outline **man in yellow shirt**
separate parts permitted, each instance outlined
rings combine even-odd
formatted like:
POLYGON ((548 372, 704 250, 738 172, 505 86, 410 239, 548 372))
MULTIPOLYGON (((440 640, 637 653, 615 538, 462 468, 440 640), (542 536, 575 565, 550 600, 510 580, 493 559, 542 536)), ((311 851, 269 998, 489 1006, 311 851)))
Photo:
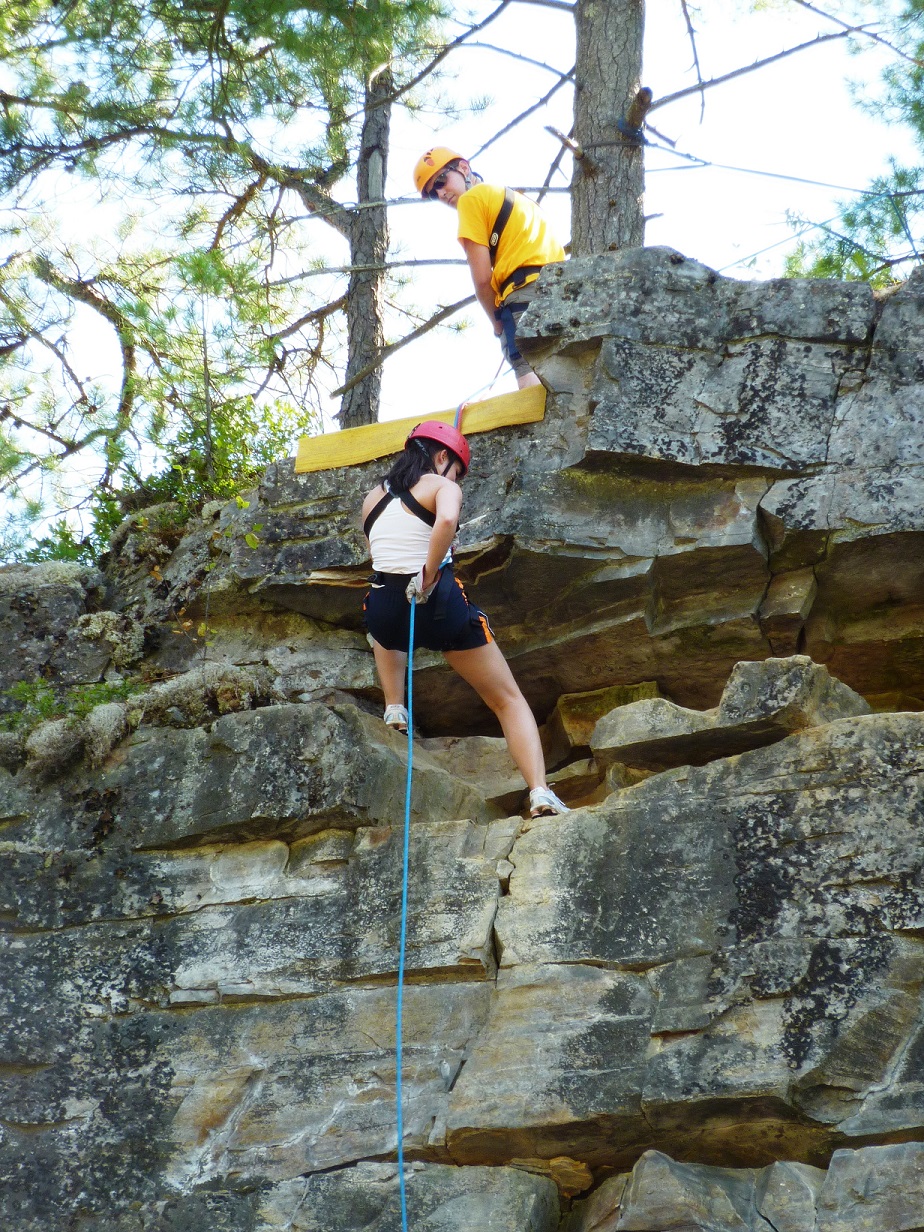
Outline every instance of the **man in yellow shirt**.
POLYGON ((447 147, 435 147, 424 154, 414 168, 415 185, 425 199, 439 200, 458 211, 458 237, 466 255, 477 296, 501 342, 502 349, 516 376, 520 389, 540 382, 518 350, 515 339, 516 322, 534 294, 533 284, 545 264, 564 260, 565 254, 539 208, 530 199, 512 190, 482 182, 465 158, 447 147))

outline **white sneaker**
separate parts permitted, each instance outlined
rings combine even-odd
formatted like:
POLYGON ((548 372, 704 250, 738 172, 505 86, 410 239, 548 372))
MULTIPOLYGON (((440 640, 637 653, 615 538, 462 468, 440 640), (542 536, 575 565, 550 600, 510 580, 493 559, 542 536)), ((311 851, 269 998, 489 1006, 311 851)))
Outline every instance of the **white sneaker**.
POLYGON ((406 734, 408 727, 408 714, 407 710, 403 705, 397 704, 393 704, 386 707, 383 718, 386 725, 402 733, 406 734))
POLYGON ((530 790, 529 799, 530 817, 535 817, 564 814, 571 810, 558 798, 552 790, 547 787, 540 787, 530 790))

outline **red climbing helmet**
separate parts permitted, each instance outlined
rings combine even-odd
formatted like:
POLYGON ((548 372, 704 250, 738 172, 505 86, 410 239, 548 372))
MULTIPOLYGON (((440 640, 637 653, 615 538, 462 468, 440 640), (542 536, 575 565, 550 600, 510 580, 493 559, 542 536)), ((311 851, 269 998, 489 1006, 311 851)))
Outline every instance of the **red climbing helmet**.
POLYGON ((467 440, 456 427, 438 420, 429 420, 421 423, 414 428, 407 438, 405 445, 416 439, 423 439, 431 441, 449 449, 457 456, 463 467, 463 474, 468 472, 471 458, 470 449, 467 440))

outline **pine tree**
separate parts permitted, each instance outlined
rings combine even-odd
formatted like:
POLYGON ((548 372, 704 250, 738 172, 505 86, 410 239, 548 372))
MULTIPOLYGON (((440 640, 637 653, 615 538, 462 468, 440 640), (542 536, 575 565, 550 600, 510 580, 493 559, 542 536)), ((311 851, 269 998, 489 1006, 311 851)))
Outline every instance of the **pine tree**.
MULTIPOLYGON (((800 241, 786 263, 788 276, 832 278, 866 281, 881 288, 904 278, 924 257, 924 162, 908 166, 892 158, 889 173, 875 179, 864 194, 842 204, 837 218, 820 223, 796 215, 792 219, 793 225, 810 230, 812 236, 800 241)), ((886 37, 897 56, 884 75, 885 98, 864 104, 881 118, 909 125, 924 160, 924 0, 907 0, 904 10, 892 18, 886 37)))
MULTIPOLYGON (((0 489, 37 499, 74 455, 96 459, 103 490, 138 481, 154 457, 166 456, 163 494, 221 493, 283 451, 317 417, 320 378, 336 360, 336 339, 347 349, 347 372, 364 369, 382 344, 382 265, 387 242, 383 193, 391 107, 418 63, 439 9, 436 0, 157 0, 27 0, 0 8, 0 59, 4 64, 0 102, 0 191, 14 204, 0 233, 0 489), (79 348, 89 318, 105 323, 113 343, 114 390, 86 382, 79 348), (343 280, 303 277, 332 263, 362 268, 344 293, 343 280), (84 186, 84 207, 97 243, 76 229, 70 216, 84 186), (135 216, 119 213, 115 201, 128 200, 135 216)), ((354 386, 342 409, 345 423, 369 422, 378 416, 378 375, 374 372, 354 386)))

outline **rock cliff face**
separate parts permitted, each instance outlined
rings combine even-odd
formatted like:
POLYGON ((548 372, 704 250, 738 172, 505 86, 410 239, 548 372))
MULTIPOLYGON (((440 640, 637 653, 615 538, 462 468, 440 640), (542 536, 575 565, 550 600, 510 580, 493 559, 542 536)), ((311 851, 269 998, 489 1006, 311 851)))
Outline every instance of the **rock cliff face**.
MULTIPOLYGON (((818 282, 734 283, 668 250, 640 250, 549 268, 521 332, 550 394, 544 423, 475 437, 458 561, 540 719, 553 781, 574 810, 565 817, 525 821, 521 786, 487 713, 435 655, 418 655, 403 1080, 409 1227, 437 1232, 909 1232, 924 1230, 924 451, 924 277, 879 302, 862 286, 818 282)), ((3 976, 0 986, 0 1216, 10 1232, 397 1232, 395 1014, 406 742, 382 725, 372 658, 358 620, 367 566, 355 510, 381 465, 296 477, 289 461, 270 469, 258 490, 179 532, 167 507, 127 519, 101 572, 61 564, 0 569, 0 910, 3 976), (36 677, 68 694, 69 714, 43 712, 36 677)))

